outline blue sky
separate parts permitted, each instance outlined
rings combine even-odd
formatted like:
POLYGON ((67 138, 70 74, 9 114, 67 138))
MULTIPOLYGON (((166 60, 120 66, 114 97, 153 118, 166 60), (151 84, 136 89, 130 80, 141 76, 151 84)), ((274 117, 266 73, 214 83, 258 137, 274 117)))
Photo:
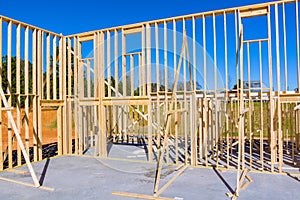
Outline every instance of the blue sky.
POLYGON ((183 1, 173 0, 150 0, 146 1, 136 0, 108 0, 104 1, 100 0, 87 0, 83 1, 75 0, 11 0, 0 0, 0 14, 40 27, 48 29, 55 32, 62 33, 65 35, 92 30, 144 21, 169 17, 180 15, 225 8, 264 2, 268 2, 265 0, 230 0, 226 1, 222 0, 211 0, 207 1, 199 0, 187 0, 183 1))

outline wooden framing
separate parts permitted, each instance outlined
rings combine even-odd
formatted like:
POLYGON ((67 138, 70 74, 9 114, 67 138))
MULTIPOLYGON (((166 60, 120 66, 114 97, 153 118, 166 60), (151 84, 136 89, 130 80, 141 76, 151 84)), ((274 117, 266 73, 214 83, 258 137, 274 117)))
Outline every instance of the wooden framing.
POLYGON ((44 45, 43 38, 44 34, 43 31, 39 30, 38 29, 37 44, 37 80, 36 95, 37 93, 36 101, 37 99, 36 106, 37 106, 36 113, 37 120, 36 125, 37 125, 36 129, 37 133, 37 159, 38 161, 42 160, 42 127, 41 118, 42 118, 41 114, 41 110, 40 101, 43 97, 43 86, 42 88, 43 82, 42 84, 43 76, 43 61, 44 57, 43 53, 44 45))
POLYGON ((299 29, 298 0, 285 0, 187 15, 64 36, 5 17, 0 15, 0 56, 6 58, 0 60, 0 86, 5 93, 1 98, 6 97, 8 105, 0 109, 11 112, 15 120, 5 121, 4 113, 0 112, 0 170, 22 165, 24 152, 18 138, 24 141, 25 154, 32 152, 32 161, 39 161, 43 159, 43 109, 56 110, 57 154, 62 155, 72 154, 81 155, 91 148, 95 148, 95 155, 103 158, 107 157, 107 147, 109 143, 142 144, 146 146, 147 158, 149 162, 158 161, 154 192, 158 196, 169 184, 159 190, 160 175, 163 163, 188 166, 223 167, 237 169, 236 190, 233 196, 237 196, 243 187, 242 180, 251 178, 245 173, 249 170, 277 173, 285 173, 284 165, 299 166, 300 128, 299 93, 300 79, 299 29), (268 23, 264 30, 266 34, 257 38, 246 38, 249 24, 244 21, 259 17, 268 23), (92 57, 85 58, 83 52, 87 51, 85 44, 92 41, 92 57), (296 57, 290 49, 291 38, 296 41, 295 46, 296 57), (130 49, 130 38, 135 38, 136 49, 130 49), (295 18, 287 20, 287 15, 290 11, 295 13, 295 18), (295 26, 295 33, 288 30, 290 26, 295 26), (14 122, 18 130, 12 130, 14 122), (3 137, 7 135, 7 141, 3 142, 3 137), (20 145, 16 146, 16 137, 20 145), (288 60, 294 56, 294 61, 288 60), (295 67, 289 63, 296 63, 295 67), (14 73, 14 61, 16 68, 14 73))
MULTIPOLYGON (((17 35, 16 42, 16 76, 19 77, 20 77, 20 56, 20 36, 21 38, 20 33, 21 35, 20 25, 17 26, 17 30, 16 37, 17 35)), ((16 84, 17 101, 16 105, 17 113, 17 118, 16 123, 19 133, 21 130, 21 123, 20 119, 21 119, 20 115, 21 113, 20 96, 20 79, 17 79, 16 84)), ((18 160, 17 161, 18 165, 21 165, 21 151, 20 146, 18 146, 17 151, 18 160)))
MULTIPOLYGON (((19 146, 21 150, 27 165, 30 173, 32 177, 34 184, 35 187, 39 187, 40 185, 40 184, 34 171, 32 166, 30 162, 29 156, 28 156, 22 141, 19 130, 18 131, 17 125, 16 125, 11 112, 12 111, 8 110, 7 109, 8 119, 10 122, 15 133, 18 143, 19 146)), ((5 96, 3 89, 1 87, 0 92, 0 94, 4 105, 5 107, 9 107, 9 104, 5 96)))
MULTIPOLYGON (((200 18, 203 16, 210 17, 215 13, 217 15, 222 15, 225 10, 226 14, 233 14, 238 10, 243 10, 244 12, 248 10, 251 10, 259 8, 264 8, 269 6, 273 6, 277 3, 275 2, 268 2, 264 3, 256 4, 252 5, 248 5, 239 7, 223 9, 219 10, 210 11, 186 15, 173 17, 162 19, 145 22, 141 22, 134 24, 120 26, 116 27, 112 27, 104 29, 101 31, 113 30, 117 30, 117 31, 128 28, 141 26, 146 23, 149 23, 150 25, 154 25, 155 23, 162 24, 165 22, 173 22, 173 20, 178 21, 182 21, 180 20, 184 19, 188 20, 191 19, 194 15, 195 19, 200 18)), ((77 36, 82 37, 86 37, 90 35, 96 31, 88 31, 90 32, 86 32, 70 35, 69 34, 70 37, 77 36)), ((296 2, 295 1, 295 0, 284 0, 285 4, 292 3, 296 2)), ((283 3, 283 1, 279 1, 279 3, 283 3)))
MULTIPOLYGON (((7 93, 10 94, 12 93, 11 88, 11 63, 12 45, 12 23, 10 22, 8 23, 7 44, 7 80, 8 82, 7 93)), ((12 168, 13 164, 11 163, 13 162, 12 157, 12 135, 11 124, 12 123, 8 122, 8 156, 9 168, 12 168)), ((8 100, 8 107, 11 107, 11 95, 9 95, 8 100)), ((2 100, 3 102, 3 99, 2 100)))
POLYGON ((29 47, 28 41, 29 35, 29 29, 30 28, 26 27, 25 32, 25 50, 24 48, 25 54, 25 59, 24 57, 25 65, 25 103, 25 118, 28 120, 25 120, 25 145, 27 153, 28 155, 29 153, 30 146, 29 139, 30 141, 29 124, 29 104, 30 100, 29 93, 29 71, 28 67, 29 51, 28 53, 29 47))
POLYGON ((159 197, 155 196, 146 195, 134 193, 122 192, 112 192, 113 195, 122 196, 135 198, 140 199, 158 200, 173 200, 174 198, 159 197))

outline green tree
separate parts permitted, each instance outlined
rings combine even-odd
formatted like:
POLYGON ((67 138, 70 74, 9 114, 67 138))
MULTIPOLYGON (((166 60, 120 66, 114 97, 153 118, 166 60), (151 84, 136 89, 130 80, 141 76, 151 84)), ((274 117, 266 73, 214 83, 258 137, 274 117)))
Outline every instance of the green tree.
MULTIPOLYGON (((50 58, 50 88, 53 88, 53 80, 56 79, 57 86, 56 91, 57 97, 55 98, 59 98, 59 75, 60 71, 59 64, 59 46, 57 46, 56 49, 56 55, 51 55, 50 58), (56 77, 53 77, 54 75, 53 71, 54 69, 54 60, 56 60, 56 77)), ((74 68, 74 56, 75 55, 71 54, 71 84, 72 82, 71 87, 72 94, 74 91, 74 74, 73 76, 74 68)), ((68 87, 69 69, 67 63, 68 65, 69 57, 68 52, 68 48, 66 50, 66 60, 65 58, 66 64, 66 71, 65 69, 67 83, 65 84, 67 85, 66 92, 67 94, 68 87)), ((47 80, 46 74, 46 70, 43 74, 43 94, 44 94, 43 98, 46 98, 47 93, 46 89, 47 91, 46 83, 47 85, 46 78, 47 80)), ((53 90, 54 89, 50 90, 50 96, 53 97, 53 90)), ((71 46, 71 51, 75 51, 74 50, 71 46)), ((66 42, 66 47, 68 47, 68 42, 67 44, 66 42)))
MULTIPOLYGON (((111 87, 115 88, 115 80, 113 76, 111 76, 110 80, 111 78, 111 87)), ((105 82, 105 95, 107 98, 108 94, 108 86, 105 82)), ((111 90, 111 95, 114 96, 115 96, 115 94, 114 90, 111 90)), ((108 78, 106 78, 105 81, 108 82, 108 78)))
MULTIPOLYGON (((8 69, 8 57, 3 55, 2 60, 2 75, 1 73, 2 79, 2 88, 5 93, 11 92, 10 93, 12 94, 11 98, 12 102, 12 106, 16 106, 17 100, 17 94, 16 96, 17 88, 17 79, 21 80, 20 81, 20 94, 25 94, 25 61, 21 59, 20 62, 20 77, 17 77, 17 61, 16 57, 11 57, 11 83, 9 86, 7 67, 8 69)), ((32 85, 33 81, 32 76, 32 63, 28 61, 28 83, 29 93, 32 93, 32 85)), ((24 107, 25 98, 20 98, 20 107, 24 107)))
POLYGON ((238 79, 238 83, 233 86, 233 90, 239 89, 241 85, 241 81, 242 80, 238 79))

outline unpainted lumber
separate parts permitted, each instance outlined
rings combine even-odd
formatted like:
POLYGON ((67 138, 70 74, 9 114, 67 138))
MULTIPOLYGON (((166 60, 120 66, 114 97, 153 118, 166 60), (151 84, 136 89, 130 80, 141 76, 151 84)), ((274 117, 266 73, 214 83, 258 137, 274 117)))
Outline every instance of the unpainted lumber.
MULTIPOLYGON (((16 106, 17 115, 16 122, 17 127, 21 135, 21 102, 20 95, 21 91, 20 87, 21 69, 20 51, 21 51, 21 31, 21 27, 19 24, 17 27, 16 34, 17 38, 16 39, 16 77, 17 78, 16 83, 17 103, 16 106)), ((22 159, 21 154, 21 150, 19 146, 17 148, 17 164, 20 165, 21 165, 22 159)))
MULTIPOLYGON (((271 172, 274 172, 275 156, 276 152, 275 151, 275 147, 276 145, 274 139, 275 141, 274 134, 274 105, 273 107, 274 100, 273 93, 271 92, 269 93, 270 109, 269 121, 270 125, 270 138, 271 160, 271 172)), ((273 89, 273 79, 272 60, 272 45, 270 41, 271 41, 271 17, 269 12, 267 16, 268 26, 268 36, 269 40, 268 45, 268 51, 269 77, 269 91, 272 91, 273 89)), ((270 11, 270 6, 268 8, 270 11)))
POLYGON ((37 120, 37 152, 37 157, 38 161, 42 160, 42 121, 41 123, 42 116, 41 111, 40 100, 43 99, 43 86, 42 82, 43 78, 43 72, 44 48, 44 41, 43 43, 44 37, 44 32, 40 30, 38 30, 38 41, 37 48, 38 46, 37 53, 37 100, 37 108, 36 112, 37 120))
MULTIPOLYGON (((24 43, 25 43, 24 51, 25 71, 25 118, 28 119, 29 119, 29 104, 30 100, 29 93, 29 71, 28 67, 29 51, 29 29, 30 28, 26 27, 25 32, 25 39, 24 43)), ((30 140, 29 134, 30 136, 29 129, 29 120, 25 120, 25 147, 28 155, 29 153, 29 138, 30 140)))
MULTIPOLYGON (((72 104, 71 100, 72 96, 72 79, 73 75, 72 71, 72 65, 71 46, 71 40, 72 39, 68 38, 67 43, 68 47, 66 51, 67 51, 68 61, 67 59, 68 74, 66 74, 68 80, 67 81, 68 92, 67 95, 67 108, 65 109, 69 109, 67 111, 66 117, 67 117, 66 137, 67 137, 68 154, 72 154, 72 114, 72 104)), ((73 61, 74 63, 74 60, 73 61)))
MULTIPOLYGON (((7 37, 7 78, 8 86, 7 90, 8 98, 8 106, 6 107, 11 107, 11 97, 12 99, 11 92, 12 94, 11 87, 11 69, 12 65, 11 61, 12 53, 12 24, 11 20, 8 24, 7 37)), ((13 163, 12 154, 12 136, 11 123, 8 121, 8 161, 9 168, 12 168, 13 163)))
MULTIPOLYGON (((275 29, 276 37, 275 35, 276 41, 276 64, 277 82, 277 86, 278 94, 280 94, 281 88, 281 80, 280 61, 280 55, 279 48, 280 50, 279 42, 279 38, 278 11, 278 4, 275 4, 275 29)), ((279 164, 279 173, 283 172, 282 171, 283 157, 283 143, 282 130, 281 105, 280 98, 278 98, 277 103, 277 113, 278 123, 277 130, 278 138, 278 142, 279 150, 278 148, 279 164)))
POLYGON ((115 195, 129 197, 141 199, 156 200, 174 200, 174 198, 169 198, 163 197, 153 196, 141 194, 134 193, 122 192, 112 192, 113 195, 115 195))

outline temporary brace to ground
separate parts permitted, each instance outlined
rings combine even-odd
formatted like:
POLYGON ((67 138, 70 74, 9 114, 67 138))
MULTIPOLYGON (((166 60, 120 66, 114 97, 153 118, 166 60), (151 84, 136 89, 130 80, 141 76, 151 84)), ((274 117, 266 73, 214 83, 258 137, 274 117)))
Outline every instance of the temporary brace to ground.
MULTIPOLYGON (((237 181, 237 185, 235 191, 235 192, 233 195, 231 192, 227 192, 226 195, 233 200, 234 200, 239 196, 239 192, 242 190, 247 188, 252 181, 252 179, 247 174, 247 169, 243 169, 242 173, 241 173, 240 177, 238 177, 240 173, 239 171, 240 169, 240 156, 238 158, 238 170, 237 181), (244 182, 245 180, 246 177, 246 182, 244 182)), ((240 148, 244 148, 241 145, 241 139, 242 141, 241 135, 244 134, 242 130, 241 121, 242 120, 243 120, 245 113, 249 112, 249 108, 245 108, 240 111, 240 114, 238 122, 239 139, 238 145, 239 143, 239 155, 243 154, 242 153, 240 148)))
MULTIPOLYGON (((168 144, 169 136, 169 131, 171 123, 170 124, 171 119, 170 116, 175 113, 169 110, 167 116, 166 115, 165 126, 163 136, 164 140, 163 141, 162 148, 160 149, 158 163, 157 161, 157 166, 155 179, 154 190, 154 196, 159 196, 163 191, 169 187, 172 182, 187 169, 188 165, 187 163, 184 164, 179 167, 185 166, 179 170, 177 174, 168 181, 164 186, 159 189, 159 184, 160 180, 163 161, 164 155, 164 153, 168 144)), ((188 44, 187 41, 186 35, 186 31, 184 31, 183 36, 182 48, 181 49, 180 57, 177 68, 177 72, 175 76, 174 84, 173 86, 171 99, 170 106, 169 108, 173 109, 173 104, 175 100, 176 96, 176 90, 178 82, 178 78, 179 76, 184 52, 187 51, 188 59, 189 60, 188 44)), ((180 112, 185 112, 185 110, 181 110, 180 112)), ((191 74, 191 70, 189 66, 189 70, 191 74)))
MULTIPOLYGON (((286 172, 287 175, 292 178, 295 179, 295 180, 300 182, 300 174, 298 173, 296 173, 286 172)), ((299 170, 300 172, 300 169, 299 170)))
MULTIPOLYGON (((112 195, 127 197, 131 197, 140 199, 155 200, 167 200, 182 199, 178 197, 171 198, 167 197, 163 197, 159 196, 163 191, 169 187, 174 180, 183 173, 188 166, 183 164, 174 169, 179 172, 167 182, 159 191, 159 192, 154 195, 147 195, 143 194, 126 192, 116 191, 112 192, 112 195)), ((109 164, 102 162, 101 163, 102 165, 106 167, 111 167, 109 164)), ((99 157, 91 156, 86 156, 85 154, 85 157, 93 158, 97 158, 99 157)), ((46 189, 51 190, 51 188, 43 187, 40 189, 46 189)), ((30 184, 27 186, 31 186, 30 184)), ((25 172, 20 172, 23 173, 25 172)))
POLYGON ((252 181, 253 183, 253 181, 249 175, 247 175, 247 171, 249 170, 245 169, 244 169, 241 175, 239 180, 239 184, 236 189, 234 194, 233 194, 229 192, 228 192, 225 194, 233 200, 237 199, 238 195, 239 197, 239 192, 237 192, 243 190, 247 188, 252 181))
POLYGON ((155 193, 154 194, 153 196, 149 195, 139 194, 135 193, 121 192, 112 192, 113 195, 123 196, 130 197, 138 198, 142 199, 157 200, 168 200, 179 199, 177 198, 172 198, 164 197, 160 197, 161 193, 167 189, 176 179, 177 178, 188 168, 188 165, 183 164, 179 166, 174 170, 179 172, 175 175, 163 186, 155 193))
POLYGON ((4 109, 7 113, 9 121, 11 124, 13 130, 17 139, 18 144, 21 150, 24 157, 25 161, 30 173, 33 180, 34 184, 32 184, 20 181, 10 179, 2 177, 0 177, 0 180, 6 181, 10 182, 27 186, 34 187, 47 190, 54 190, 53 188, 43 187, 38 180, 35 172, 32 166, 28 155, 26 151, 20 135, 20 133, 13 118, 11 111, 11 107, 9 105, 3 90, 1 86, 0 89, 0 94, 4 105, 4 109))
POLYGON ((175 170, 178 171, 176 175, 175 175, 163 186, 156 192, 154 194, 155 197, 157 197, 169 187, 183 172, 187 169, 189 165, 185 165, 183 164, 181 165, 175 170))

